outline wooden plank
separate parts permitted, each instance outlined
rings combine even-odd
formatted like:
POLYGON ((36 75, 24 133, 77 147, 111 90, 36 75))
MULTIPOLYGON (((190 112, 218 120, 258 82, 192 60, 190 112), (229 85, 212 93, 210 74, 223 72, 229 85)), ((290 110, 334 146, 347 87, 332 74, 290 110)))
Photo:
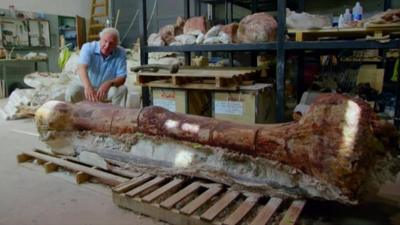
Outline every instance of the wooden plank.
POLYGON ((50 173, 56 171, 57 171, 58 167, 55 163, 49 162, 47 162, 43 164, 43 166, 45 170, 46 173, 50 173))
POLYGON ((222 189, 222 187, 220 186, 214 186, 203 193, 180 210, 183 214, 190 215, 195 211, 202 205, 209 200, 214 196, 219 193, 222 189))
POLYGON ((150 179, 151 179, 152 175, 148 174, 144 174, 140 176, 132 179, 127 182, 121 184, 111 189, 114 191, 112 192, 121 193, 125 192, 140 185, 146 182, 150 179))
MULTIPOLYGON (((76 29, 77 35, 76 33, 77 41, 77 46, 79 50, 86 41, 86 23, 85 18, 78 16, 76 16, 76 29)), ((92 23, 91 26, 93 26, 92 23)), ((104 25, 103 26, 104 28, 104 25)))
POLYGON ((144 77, 143 76, 149 77, 153 76, 158 77, 170 77, 168 78, 176 77, 180 77, 201 78, 214 78, 218 77, 227 78, 231 78, 235 76, 240 75, 248 76, 253 75, 260 71, 260 70, 256 68, 257 69, 219 69, 214 70, 208 69, 210 70, 192 69, 180 69, 179 72, 172 75, 167 71, 165 72, 150 72, 142 71, 144 72, 140 72, 139 71, 138 76, 144 77))
POLYGON ((208 220, 206 221, 211 221, 237 197, 240 193, 236 191, 229 191, 219 200, 211 207, 205 212, 201 215, 201 219, 208 220))
POLYGON ((296 32, 295 35, 295 41, 299 41, 297 42, 301 41, 299 42, 303 41, 303 33, 301 32, 296 32))
POLYGON ((272 197, 264 207, 259 211, 257 215, 251 223, 250 225, 264 225, 268 223, 268 222, 272 217, 272 216, 278 208, 282 202, 282 199, 278 198, 272 197))
POLYGON ((105 27, 105 25, 103 24, 98 23, 94 24, 90 24, 90 26, 88 27, 93 28, 100 28, 98 29, 102 28, 101 29, 105 27))
POLYGON ((17 162, 20 163, 26 162, 29 161, 31 161, 35 158, 31 156, 23 153, 22 154, 18 154, 17 157, 17 162))
POLYGON ((89 180, 90 180, 91 177, 87 174, 80 171, 76 173, 75 178, 76 183, 79 184, 86 182, 89 180))
POLYGON ((109 16, 106 14, 108 13, 102 13, 98 14, 95 14, 91 15, 92 18, 105 17, 109 16))
POLYGON ((105 183, 113 186, 128 181, 128 179, 98 170, 84 166, 80 165, 61 159, 51 156, 42 154, 35 152, 23 152, 27 155, 31 156, 31 157, 51 162, 57 165, 68 169, 74 171, 80 171, 94 177, 99 178, 105 183))
POLYGON ((151 202, 163 194, 175 188, 177 188, 182 184, 184 180, 176 178, 171 181, 158 189, 147 195, 142 198, 143 201, 146 202, 151 202))
POLYGON ((165 208, 170 209, 176 204, 183 199, 195 191, 200 187, 200 183, 198 182, 194 182, 180 191, 173 195, 168 198, 162 202, 161 203, 160 205, 165 208))
POLYGON ((119 206, 124 208, 129 209, 139 214, 142 214, 151 217, 156 220, 160 221, 164 221, 169 224, 180 225, 186 224, 184 225, 210 225, 210 223, 199 219, 193 216, 188 216, 181 214, 176 210, 170 210, 163 208, 156 204, 151 204, 141 201, 136 198, 131 198, 126 196, 122 194, 113 193, 113 202, 119 206))
POLYGON ((223 224, 226 225, 235 225, 239 223, 247 214, 254 206, 257 202, 260 197, 260 195, 255 194, 248 197, 247 197, 245 201, 241 203, 239 207, 227 218, 223 221, 223 224))
POLYGON ((280 221, 279 225, 293 225, 295 224, 303 209, 305 205, 306 201, 302 200, 296 200, 294 201, 293 201, 288 210, 285 214, 281 221, 280 221))
POLYGON ((96 3, 91 6, 93 7, 104 7, 105 6, 105 2, 101 2, 103 3, 96 3))
POLYGON ((142 192, 149 189, 150 188, 163 182, 168 178, 162 177, 155 177, 155 178, 149 181, 138 187, 137 187, 130 191, 126 193, 127 196, 132 197, 133 197, 142 192))
POLYGON ((187 83, 180 85, 175 85, 170 82, 167 80, 158 80, 156 81, 147 82, 141 83, 136 83, 136 84, 149 87, 168 88, 177 88, 188 89, 205 90, 209 90, 230 91, 235 91, 239 90, 239 85, 234 85, 219 87, 216 86, 215 82, 209 83, 205 82, 201 83, 192 82, 194 83, 187 83))
POLYGON ((38 165, 42 165, 46 163, 46 161, 40 159, 36 159, 36 162, 38 165))

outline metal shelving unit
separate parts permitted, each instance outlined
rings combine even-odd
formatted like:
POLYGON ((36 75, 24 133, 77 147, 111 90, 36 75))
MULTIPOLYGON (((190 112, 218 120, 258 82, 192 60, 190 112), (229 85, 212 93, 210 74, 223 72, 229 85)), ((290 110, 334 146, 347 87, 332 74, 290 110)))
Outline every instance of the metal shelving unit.
MULTIPOLYGON (((282 122, 284 118, 285 100, 284 96, 285 90, 285 79, 286 57, 287 52, 296 52, 300 57, 300 63, 305 50, 328 50, 326 51, 349 49, 400 49, 400 39, 391 40, 387 43, 365 40, 348 41, 344 40, 340 41, 309 41, 297 42, 285 40, 286 28, 286 14, 287 0, 276 0, 276 4, 266 0, 196 0, 194 8, 195 16, 200 15, 200 6, 201 2, 212 4, 225 4, 225 16, 230 18, 225 21, 232 21, 232 12, 233 4, 249 7, 253 13, 259 11, 264 11, 266 7, 276 7, 278 24, 277 38, 276 42, 249 44, 203 45, 177 46, 151 47, 146 45, 147 35, 147 31, 145 28, 147 24, 146 5, 146 0, 141 0, 140 30, 141 50, 141 62, 146 65, 148 61, 148 53, 153 52, 184 52, 186 57, 186 63, 190 64, 190 52, 264 52, 269 51, 276 52, 277 61, 276 70, 276 108, 277 122, 282 122)), ((143 105, 149 105, 149 92, 148 88, 142 87, 143 105)), ((399 108, 400 90, 397 95, 396 118, 397 127, 399 123, 400 112, 399 108)), ((189 0, 185 0, 184 15, 186 18, 190 17, 190 9, 189 0)), ((304 0, 298 0, 296 3, 297 7, 297 11, 304 11, 304 0)), ((390 8, 391 4, 391 0, 384 0, 384 10, 390 8)), ((303 74, 299 72, 297 80, 301 81, 303 74)), ((289 3, 293 6, 293 0, 289 3)))

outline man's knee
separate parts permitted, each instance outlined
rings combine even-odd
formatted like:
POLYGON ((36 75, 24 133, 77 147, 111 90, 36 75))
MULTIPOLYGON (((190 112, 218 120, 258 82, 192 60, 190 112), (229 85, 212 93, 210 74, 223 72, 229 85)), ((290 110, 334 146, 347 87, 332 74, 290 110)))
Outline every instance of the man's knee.
POLYGON ((109 89, 108 96, 109 99, 126 95, 128 91, 126 86, 122 85, 118 87, 112 87, 109 89))
POLYGON ((82 86, 78 85, 69 85, 67 89, 65 95, 65 101, 72 102, 74 103, 77 102, 84 100, 84 90, 82 86))

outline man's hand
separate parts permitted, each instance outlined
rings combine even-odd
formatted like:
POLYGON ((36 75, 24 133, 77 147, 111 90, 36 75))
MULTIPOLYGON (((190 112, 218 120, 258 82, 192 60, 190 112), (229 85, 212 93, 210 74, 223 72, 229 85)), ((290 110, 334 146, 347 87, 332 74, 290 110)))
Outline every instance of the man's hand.
POLYGON ((102 84, 101 85, 98 90, 97 93, 96 97, 98 100, 99 101, 103 101, 106 97, 108 93, 108 92, 112 85, 112 81, 107 81, 102 84))
POLYGON ((94 87, 85 87, 84 90, 84 92, 86 100, 93 101, 91 102, 96 102, 98 101, 97 94, 95 90, 95 89, 92 88, 94 87))

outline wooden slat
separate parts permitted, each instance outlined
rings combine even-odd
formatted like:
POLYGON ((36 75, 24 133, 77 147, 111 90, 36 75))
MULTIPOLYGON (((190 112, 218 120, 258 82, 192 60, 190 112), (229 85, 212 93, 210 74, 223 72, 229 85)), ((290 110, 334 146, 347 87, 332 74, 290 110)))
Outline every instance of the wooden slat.
POLYGON ((21 163, 33 160, 34 159, 33 157, 23 153, 18 155, 17 156, 17 162, 20 163, 21 163))
POLYGON ((165 208, 170 209, 176 204, 183 199, 195 191, 200 187, 200 183, 199 182, 195 182, 191 184, 183 189, 162 202, 161 203, 160 205, 165 208))
POLYGON ((91 34, 93 35, 89 35, 89 39, 98 39, 99 38, 98 34, 91 34))
POLYGON ((37 159, 36 162, 38 165, 42 165, 46 163, 46 161, 39 159, 37 159))
POLYGON ((247 197, 245 201, 241 203, 239 207, 227 218, 224 220, 223 224, 226 225, 235 225, 239 223, 247 214, 253 207, 257 202, 260 196, 258 195, 249 195, 251 196, 247 197))
POLYGON ((76 173, 75 178, 76 183, 79 184, 86 182, 89 180, 90 180, 90 176, 87 174, 80 171, 76 173))
POLYGON ((161 183, 167 179, 168 178, 162 177, 155 177, 155 178, 147 182, 140 186, 135 188, 132 190, 126 193, 127 196, 133 197, 142 192, 156 185, 161 183))
POLYGON ((95 23, 97 24, 91 24, 90 23, 89 28, 103 28, 106 26, 103 24, 95 23))
POLYGON ((95 14, 91 15, 92 18, 105 17, 109 16, 105 13, 101 13, 99 14, 95 14))
POLYGON ((203 204, 209 200, 214 196, 219 193, 222 189, 222 187, 220 186, 214 186, 203 193, 180 210, 183 214, 190 215, 195 211, 203 204))
POLYGON ((143 201, 146 202, 151 202, 166 192, 173 189, 178 187, 182 184, 184 180, 182 179, 175 179, 171 181, 158 189, 147 195, 142 198, 143 201))
POLYGON ((201 219, 203 219, 209 221, 213 220, 216 216, 232 202, 240 193, 236 191, 231 191, 227 193, 211 207, 204 213, 201 215, 201 219))
POLYGON ((129 181, 128 180, 128 179, 108 173, 91 168, 90 168, 80 165, 61 159, 47 155, 42 154, 35 152, 27 152, 23 153, 25 154, 32 157, 50 162, 62 167, 69 169, 76 172, 76 171, 80 171, 94 177, 100 178, 104 183, 111 185, 117 185, 123 182, 129 181))
POLYGON ((111 189, 114 191, 112 192, 121 193, 125 192, 142 184, 148 181, 152 176, 149 174, 144 174, 140 176, 132 179, 125 183, 121 183, 121 184, 111 189))
POLYGON ((159 76, 166 77, 178 77, 201 78, 215 78, 219 77, 224 78, 232 78, 236 76, 242 75, 246 77, 250 76, 255 75, 261 70, 258 69, 245 68, 241 69, 212 69, 214 70, 208 69, 181 69, 177 72, 179 73, 171 74, 167 71, 161 70, 157 72, 154 72, 142 71, 137 74, 140 76, 150 76, 161 77, 159 76))
POLYGON ((47 162, 43 164, 43 166, 45 170, 46 173, 50 173, 56 171, 57 171, 58 167, 55 163, 49 162, 47 162))
POLYGON ((93 7, 104 7, 105 6, 105 2, 101 2, 103 3, 96 3, 91 6, 93 7))
POLYGON ((282 201, 282 199, 273 197, 268 202, 258 213, 257 215, 251 223, 250 225, 265 225, 272 217, 272 216, 278 208, 280 205, 282 201))
POLYGON ((305 201, 303 200, 295 200, 297 201, 293 201, 291 205, 280 222, 279 225, 291 225, 295 224, 303 209, 305 205, 305 201))

